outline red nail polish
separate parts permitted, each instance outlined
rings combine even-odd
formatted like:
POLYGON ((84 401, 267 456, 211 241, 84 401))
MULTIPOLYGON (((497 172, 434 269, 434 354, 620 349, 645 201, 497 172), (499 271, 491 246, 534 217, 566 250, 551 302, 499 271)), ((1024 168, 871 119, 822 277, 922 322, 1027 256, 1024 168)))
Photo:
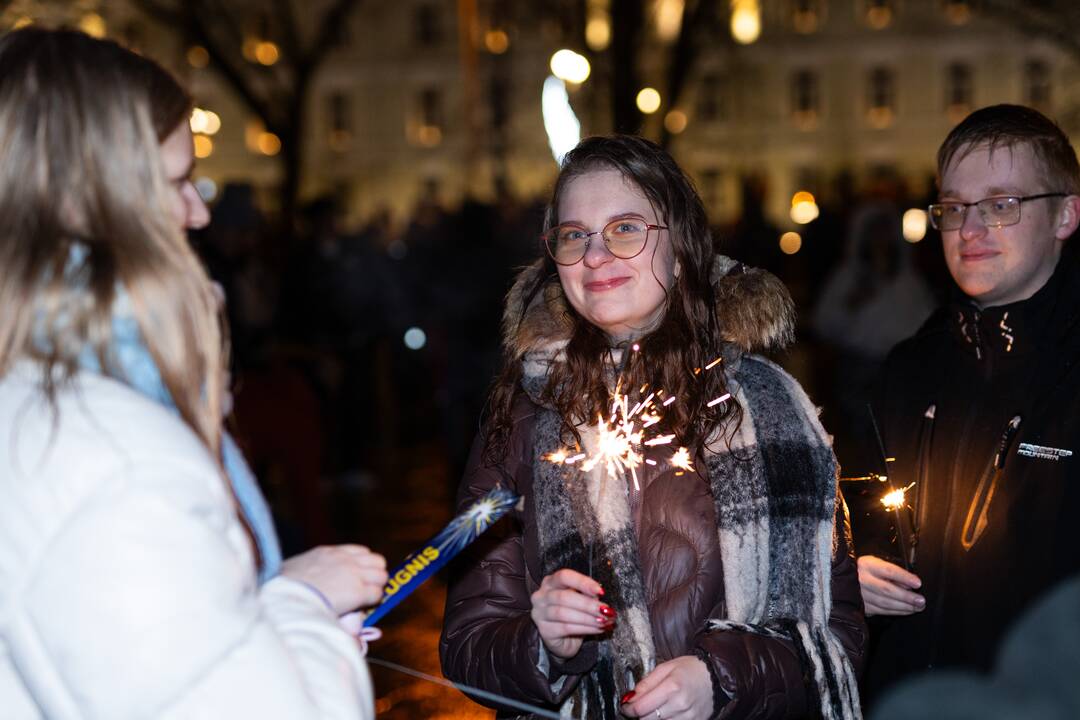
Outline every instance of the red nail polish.
POLYGON ((599 612, 604 616, 608 618, 612 618, 616 617, 617 613, 613 608, 607 605, 602 604, 599 608, 599 612))
POLYGON ((635 695, 635 691, 630 691, 623 695, 620 700, 620 704, 625 704, 629 702, 633 699, 635 695))
POLYGON ((604 589, 601 587, 600 587, 597 594, 602 597, 605 593, 604 589))

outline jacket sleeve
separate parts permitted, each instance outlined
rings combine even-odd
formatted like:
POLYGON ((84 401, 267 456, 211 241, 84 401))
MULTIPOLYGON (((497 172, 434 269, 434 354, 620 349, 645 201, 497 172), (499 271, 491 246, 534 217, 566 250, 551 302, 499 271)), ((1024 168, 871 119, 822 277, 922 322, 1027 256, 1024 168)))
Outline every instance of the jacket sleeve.
POLYGON ((280 577, 257 590, 248 543, 223 482, 208 459, 135 458, 86 497, 37 560, 21 594, 6 639, 11 657, 46 716, 112 720, 252 717, 279 720, 298 718, 357 720, 374 717, 370 676, 354 639, 338 627, 335 615, 305 586, 280 577))
MULTIPOLYGON (((562 704, 576 686, 580 675, 588 672, 597 659, 595 643, 586 642, 577 656, 563 663, 545 652, 537 629, 530 616, 532 592, 539 586, 527 569, 521 514, 516 512, 484 534, 454 566, 448 592, 440 650, 443 674, 449 679, 521 701, 554 708, 562 704)), ((505 466, 485 466, 482 461, 483 431, 473 445, 458 499, 459 511, 499 483, 520 493, 530 485, 531 464, 514 459, 528 456, 528 450, 511 448, 505 466)), ((513 710, 490 700, 476 698, 477 702, 499 709, 513 710)), ((526 496, 526 513, 532 508, 526 496)))
MULTIPOLYGON (((804 666, 792 641, 736 631, 709 631, 701 633, 697 642, 698 655, 711 664, 711 671, 729 700, 716 715, 720 718, 800 718, 811 714, 817 700, 812 671, 804 666)), ((841 498, 836 515, 837 540, 832 562, 831 579, 832 606, 830 614, 829 628, 844 648, 857 676, 861 675, 868 636, 850 534, 850 526, 846 507, 841 498)), ((723 699, 717 699, 718 708, 723 699)))

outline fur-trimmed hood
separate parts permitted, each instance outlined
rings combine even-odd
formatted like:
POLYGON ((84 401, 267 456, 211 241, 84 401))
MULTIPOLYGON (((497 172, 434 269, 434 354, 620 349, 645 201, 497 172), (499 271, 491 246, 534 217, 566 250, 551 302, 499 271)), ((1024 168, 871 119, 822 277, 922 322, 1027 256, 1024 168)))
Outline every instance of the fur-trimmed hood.
MULTIPOLYGON (((782 348, 794 340, 795 315, 794 304, 787 289, 780 280, 767 271, 746 266, 726 256, 717 255, 711 275, 716 297, 716 308, 725 340, 747 352, 782 348)), ((515 357, 563 343, 568 340, 572 331, 572 312, 559 282, 548 282, 525 309, 526 296, 544 271, 544 259, 539 259, 520 272, 507 296, 503 318, 503 345, 515 357)))

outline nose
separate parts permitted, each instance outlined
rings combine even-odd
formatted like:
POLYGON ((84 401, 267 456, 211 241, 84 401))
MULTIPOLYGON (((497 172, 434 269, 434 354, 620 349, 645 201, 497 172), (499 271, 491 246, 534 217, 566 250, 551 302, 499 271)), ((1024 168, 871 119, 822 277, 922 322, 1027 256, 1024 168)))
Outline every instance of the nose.
POLYGON ((210 217, 209 211, 201 196, 192 183, 187 182, 183 190, 183 194, 185 206, 185 225, 187 229, 196 230, 203 228, 209 223, 210 217))
POLYGON ((588 243, 583 261, 586 266, 592 268, 600 267, 614 258, 603 238, 602 230, 588 234, 588 243))
POLYGON ((962 239, 967 240, 974 240, 986 234, 987 228, 982 219, 981 214, 976 206, 969 206, 966 210, 962 224, 959 232, 962 239))

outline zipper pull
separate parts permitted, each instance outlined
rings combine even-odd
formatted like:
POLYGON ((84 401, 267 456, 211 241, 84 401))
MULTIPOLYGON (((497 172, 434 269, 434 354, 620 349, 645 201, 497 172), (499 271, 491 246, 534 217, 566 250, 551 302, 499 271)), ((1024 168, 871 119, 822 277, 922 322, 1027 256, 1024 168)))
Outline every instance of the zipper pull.
POLYGON ((994 460, 994 465, 998 470, 1003 468, 1007 457, 1007 453, 1013 437, 1021 422, 1021 417, 1018 415, 1012 418, 1004 430, 999 445, 997 453, 994 460))

